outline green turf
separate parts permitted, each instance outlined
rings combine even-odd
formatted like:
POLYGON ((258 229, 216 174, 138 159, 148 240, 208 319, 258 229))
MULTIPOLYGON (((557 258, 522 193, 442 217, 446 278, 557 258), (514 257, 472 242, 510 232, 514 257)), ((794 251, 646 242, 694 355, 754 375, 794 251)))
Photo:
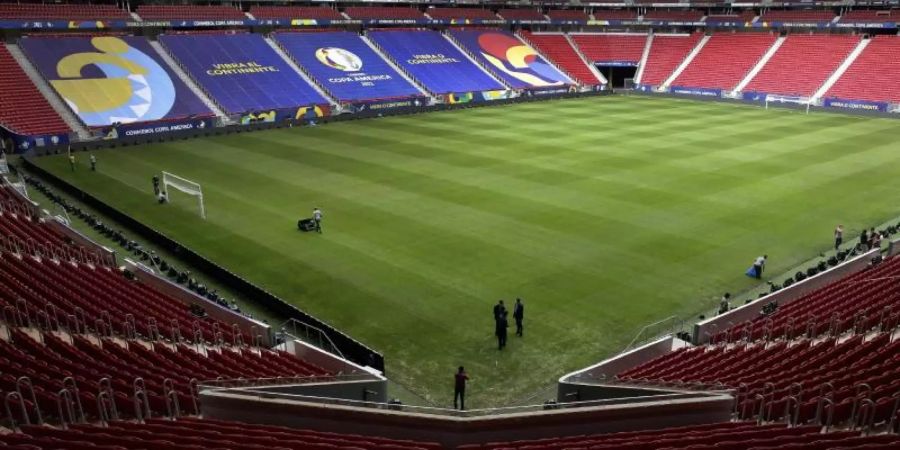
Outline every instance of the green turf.
POLYGON ((675 314, 690 318, 709 307, 724 290, 739 291, 755 284, 742 274, 756 256, 768 252, 772 274, 828 249, 834 225, 841 221, 850 232, 897 215, 900 203, 895 190, 900 169, 900 121, 819 113, 810 114, 727 104, 644 97, 610 97, 533 103, 331 124, 314 128, 262 132, 98 152, 99 173, 90 173, 83 153, 73 174, 62 157, 41 158, 38 163, 385 353, 390 376, 442 406, 451 404, 451 372, 462 363, 472 375, 471 407, 508 405, 554 382, 562 373, 588 365, 622 348, 644 324, 675 314), (202 183, 209 219, 201 221, 190 201, 160 207, 151 196, 151 175, 166 170, 202 183), (528 306, 524 339, 511 337, 508 350, 497 352, 490 310, 497 299, 510 299, 521 295, 528 306), (295 219, 309 214, 314 205, 325 210, 324 235, 296 232, 295 219))

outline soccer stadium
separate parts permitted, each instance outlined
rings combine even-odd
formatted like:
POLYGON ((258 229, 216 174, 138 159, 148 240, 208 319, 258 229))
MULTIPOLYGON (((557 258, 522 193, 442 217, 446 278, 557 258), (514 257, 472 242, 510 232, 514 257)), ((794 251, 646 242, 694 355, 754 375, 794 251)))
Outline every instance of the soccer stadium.
POLYGON ((0 399, 0 447, 15 449, 310 449, 314 450, 637 449, 900 449, 900 33, 900 8, 895 0, 680 1, 610 0, 602 2, 468 1, 348 1, 150 2, 0 0, 0 399))

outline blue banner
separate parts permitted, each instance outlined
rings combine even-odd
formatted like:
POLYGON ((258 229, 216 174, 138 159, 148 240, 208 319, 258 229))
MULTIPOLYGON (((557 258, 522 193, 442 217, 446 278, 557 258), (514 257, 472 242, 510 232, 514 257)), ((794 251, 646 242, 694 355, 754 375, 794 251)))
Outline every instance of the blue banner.
POLYGON ((275 38, 292 58, 301 66, 326 90, 342 102, 352 103, 416 97, 423 94, 411 84, 386 61, 379 56, 356 32, 337 31, 333 32, 298 33, 276 33, 275 38))
POLYGON ((203 103, 171 70, 145 38, 132 36, 62 37, 32 37, 20 39, 19 45, 48 82, 88 127, 103 127, 119 123, 123 124, 161 120, 181 119, 196 116, 211 116, 212 112, 203 103))
POLYGON ((427 100, 424 96, 419 98, 412 98, 399 100, 385 101, 379 101, 361 102, 345 105, 345 112, 359 113, 370 112, 376 112, 380 110, 385 110, 398 108, 419 107, 427 104, 427 100))
POLYGON ((408 73, 422 84, 432 93, 439 94, 496 90, 505 89, 502 85, 496 81, 468 58, 445 37, 436 31, 419 30, 415 31, 396 31, 387 30, 369 32, 369 38, 380 46, 383 51, 408 73))
POLYGON ((671 86, 669 92, 675 94, 687 95, 691 95, 705 97, 714 97, 718 98, 721 97, 721 90, 717 89, 699 88, 691 87, 675 86, 671 86))
POLYGON ((169 133, 208 129, 212 129, 214 125, 213 119, 205 118, 200 119, 192 119, 163 122, 124 124, 111 127, 105 139, 128 138, 134 138, 144 136, 152 136, 169 133))
POLYGON ((766 98, 768 94, 763 92, 742 92, 742 98, 744 101, 759 102, 765 102, 766 98))
POLYGON ((481 62, 514 89, 526 89, 560 87, 575 84, 572 80, 547 61, 533 49, 515 36, 508 32, 499 30, 469 30, 455 31, 449 33, 475 58, 481 62))
POLYGON ((260 34, 241 33, 237 34, 201 34, 161 35, 159 39, 180 64, 214 101, 229 114, 238 114, 246 112, 297 107, 303 105, 328 104, 327 100, 323 97, 278 55, 260 34))
POLYGON ((827 107, 847 109, 856 110, 886 112, 888 111, 889 104, 885 102, 874 102, 868 101, 848 100, 833 98, 826 98, 824 101, 824 106, 827 107))

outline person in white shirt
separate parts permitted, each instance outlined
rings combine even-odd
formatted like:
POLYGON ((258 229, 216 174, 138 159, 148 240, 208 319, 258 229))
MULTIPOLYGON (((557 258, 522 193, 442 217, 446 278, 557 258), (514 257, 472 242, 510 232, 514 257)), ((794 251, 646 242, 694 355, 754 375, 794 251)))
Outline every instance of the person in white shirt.
POLYGON ((755 278, 760 279, 762 275, 765 264, 767 260, 767 254, 759 257, 755 260, 753 265, 755 272, 755 278))
POLYGON ((321 234, 322 233, 321 222, 323 215, 321 210, 317 207, 313 209, 313 219, 315 223, 315 228, 317 232, 321 234))

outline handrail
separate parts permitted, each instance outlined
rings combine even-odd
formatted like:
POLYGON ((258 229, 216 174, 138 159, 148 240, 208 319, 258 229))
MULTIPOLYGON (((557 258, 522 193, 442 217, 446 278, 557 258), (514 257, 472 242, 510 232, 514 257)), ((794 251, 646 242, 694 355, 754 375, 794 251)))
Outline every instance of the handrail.
MULTIPOLYGON (((657 327, 671 321, 672 322, 671 333, 674 335, 678 319, 678 317, 673 315, 665 318, 656 322, 651 323, 641 328, 641 329, 629 343, 623 351, 627 351, 632 349, 640 343, 638 341, 646 331, 652 328, 657 327)), ((662 334, 669 334, 667 333, 657 333, 657 334, 640 342, 641 343, 646 342, 660 336, 662 334)), ((683 321, 680 322, 683 326, 683 321)))
POLYGON ((289 336, 294 339, 313 344, 310 338, 310 331, 313 331, 318 338, 319 343, 316 347, 338 356, 346 360, 343 354, 337 346, 331 339, 329 335, 319 328, 294 318, 291 318, 281 324, 280 329, 282 334, 289 336), (297 329, 299 325, 305 332, 306 340, 300 338, 297 329), (293 334, 287 331, 288 326, 292 327, 293 334), (331 350, 324 347, 323 343, 327 343, 331 350))

